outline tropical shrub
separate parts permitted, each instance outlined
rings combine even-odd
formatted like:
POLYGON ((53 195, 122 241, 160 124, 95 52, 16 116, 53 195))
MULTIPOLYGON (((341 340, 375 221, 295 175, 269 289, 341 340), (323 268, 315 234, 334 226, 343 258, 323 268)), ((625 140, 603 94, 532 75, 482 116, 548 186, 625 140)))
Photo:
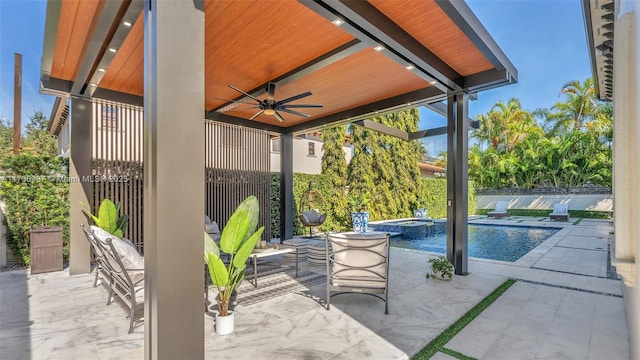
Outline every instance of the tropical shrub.
POLYGON ((88 219, 92 220, 95 225, 115 236, 122 239, 128 227, 129 219, 127 214, 119 215, 120 211, 120 203, 113 203, 110 199, 105 199, 101 202, 97 216, 91 213, 84 203, 81 203, 84 212, 88 219))
POLYGON ((68 259, 69 221, 69 192, 67 159, 24 153, 18 155, 6 157, 2 164, 4 172, 0 186, 0 196, 6 204, 7 241, 17 258, 27 265, 30 265, 30 231, 33 227, 44 226, 63 226, 63 256, 68 259))

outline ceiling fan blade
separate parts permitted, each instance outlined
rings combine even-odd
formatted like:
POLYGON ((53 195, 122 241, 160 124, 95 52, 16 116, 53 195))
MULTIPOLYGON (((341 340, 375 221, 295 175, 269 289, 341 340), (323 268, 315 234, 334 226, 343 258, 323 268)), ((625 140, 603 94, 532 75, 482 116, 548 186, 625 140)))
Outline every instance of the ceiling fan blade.
POLYGON ((241 106, 243 107, 236 107, 231 110, 228 111, 237 110, 244 110, 259 109, 259 106, 255 105, 257 106, 251 106, 247 107, 241 106))
POLYGON ((295 111, 282 108, 280 108, 280 112, 281 111, 289 113, 300 116, 307 118, 311 116, 310 115, 302 113, 295 111))
POLYGON ((226 99, 226 98, 213 97, 214 99, 221 100, 229 102, 239 103, 246 104, 253 104, 252 102, 248 102, 239 100, 226 99))
POLYGON ((264 110, 260 110, 259 112, 255 114, 247 120, 252 120, 259 116, 260 115, 264 112, 264 110))
POLYGON ((277 112, 279 111, 275 111, 275 112, 274 116, 279 120, 277 121, 283 122, 286 120, 281 116, 282 115, 277 112))
POLYGON ((267 88, 267 99, 270 101, 274 101, 275 99, 275 92, 276 84, 272 82, 269 82, 267 88))
POLYGON ((312 93, 310 92, 305 92, 291 97, 277 102, 276 104, 280 105, 293 101, 306 97, 312 95, 312 93))
POLYGON ((280 107, 281 109, 300 108, 321 108, 324 106, 320 104, 291 104, 289 105, 281 105, 280 107))
POLYGON ((237 88, 232 85, 229 85, 229 87, 241 93, 246 96, 259 102, 261 102, 261 100, 237 88))

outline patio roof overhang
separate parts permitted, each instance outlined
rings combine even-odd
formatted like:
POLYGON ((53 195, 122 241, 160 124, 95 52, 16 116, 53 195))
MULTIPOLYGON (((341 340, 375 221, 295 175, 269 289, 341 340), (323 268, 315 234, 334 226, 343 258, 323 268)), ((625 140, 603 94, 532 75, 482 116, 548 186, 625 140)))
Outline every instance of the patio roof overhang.
POLYGON ((613 41, 614 33, 614 0, 608 0, 597 1, 582 0, 582 6, 585 23, 585 28, 594 84, 598 98, 602 100, 612 100, 613 90, 613 57, 614 45, 613 41))
MULTIPOLYGON (((301 1, 259 2, 205 0, 205 100, 202 111, 205 118, 287 134, 299 133, 331 124, 351 122, 381 112, 441 101, 450 93, 472 93, 516 82, 518 72, 466 4, 461 1, 412 0, 393 2, 379 0, 363 1, 301 1), (314 93, 301 102, 324 105, 320 109, 304 109, 309 118, 283 113, 284 123, 274 117, 264 114, 247 121, 257 111, 244 109, 231 100, 242 101, 249 99, 227 86, 232 85, 262 99, 269 81, 277 84, 276 99, 283 99, 307 91, 314 93)), ((143 0, 90 1, 53 0, 48 3, 41 73, 41 92, 62 97, 96 97, 142 106, 144 89, 143 72, 143 0)))

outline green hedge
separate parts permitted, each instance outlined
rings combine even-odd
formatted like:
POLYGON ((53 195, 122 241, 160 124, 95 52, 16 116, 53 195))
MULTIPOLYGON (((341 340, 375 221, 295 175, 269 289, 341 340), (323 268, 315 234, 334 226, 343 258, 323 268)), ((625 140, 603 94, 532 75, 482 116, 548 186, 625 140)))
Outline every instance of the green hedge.
POLYGON ((7 241, 16 256, 25 264, 30 265, 30 231, 32 227, 43 226, 63 226, 63 253, 66 259, 68 255, 69 223, 69 190, 67 166, 68 160, 59 158, 35 155, 26 153, 6 158, 2 165, 5 170, 3 179, 0 185, 0 195, 6 203, 7 241))
MULTIPOLYGON (((422 190, 420 198, 421 206, 425 207, 428 211, 428 215, 433 218, 446 218, 447 214, 447 183, 446 179, 440 178, 421 178, 422 186, 422 190)), ((476 213, 476 204, 475 187, 471 180, 468 185, 468 212, 470 215, 476 213)))
MULTIPOLYGON (((300 210, 299 207, 299 202, 304 193, 308 190, 309 183, 313 181, 312 189, 319 191, 326 199, 332 187, 329 177, 319 174, 314 174, 294 173, 293 175, 294 223, 293 230, 295 235, 301 235, 309 230, 302 225, 299 219, 300 210)), ((272 237, 280 237, 280 224, 280 173, 271 173, 271 215, 272 237)), ((333 228, 333 219, 329 213, 326 220, 321 228, 333 228)), ((325 209, 318 209, 322 211, 325 209)))
MULTIPOLYGON (((598 211, 576 210, 569 210, 570 217, 577 218, 609 219, 613 218, 612 217, 612 212, 606 211, 598 211)), ((552 211, 552 209, 508 209, 508 214, 515 216, 547 217, 552 211)), ((478 215, 486 215, 489 211, 493 211, 495 209, 478 209, 477 212, 478 215)))

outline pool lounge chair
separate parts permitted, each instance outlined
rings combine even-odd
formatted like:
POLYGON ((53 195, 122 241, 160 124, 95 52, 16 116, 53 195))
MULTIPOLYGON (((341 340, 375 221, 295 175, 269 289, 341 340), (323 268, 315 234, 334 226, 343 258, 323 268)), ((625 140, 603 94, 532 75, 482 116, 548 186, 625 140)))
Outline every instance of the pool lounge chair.
POLYGON ((554 204, 553 212, 549 214, 550 218, 550 221, 556 220, 569 221, 568 204, 561 204, 557 203, 559 204, 554 204))
POLYGON ((488 212, 487 215, 489 217, 495 217, 497 218, 508 217, 509 215, 507 211, 508 203, 507 201, 497 201, 496 204, 495 210, 493 211, 488 212))

